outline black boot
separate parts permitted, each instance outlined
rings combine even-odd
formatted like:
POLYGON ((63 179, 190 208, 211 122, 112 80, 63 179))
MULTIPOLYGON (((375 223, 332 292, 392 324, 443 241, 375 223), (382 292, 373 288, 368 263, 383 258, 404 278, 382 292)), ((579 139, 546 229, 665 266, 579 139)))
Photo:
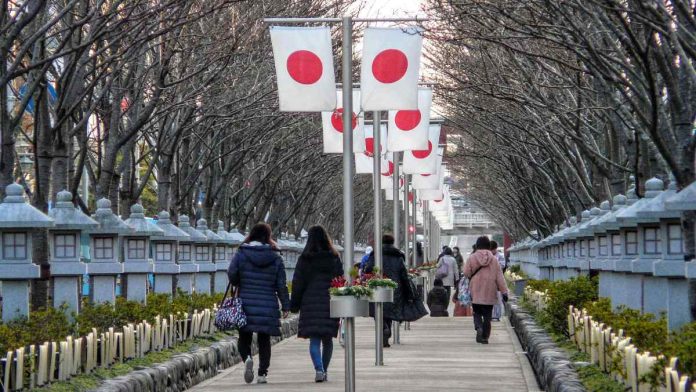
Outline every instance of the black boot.
POLYGON ((477 328, 476 331, 476 342, 479 343, 483 343, 483 331, 479 328, 477 328))

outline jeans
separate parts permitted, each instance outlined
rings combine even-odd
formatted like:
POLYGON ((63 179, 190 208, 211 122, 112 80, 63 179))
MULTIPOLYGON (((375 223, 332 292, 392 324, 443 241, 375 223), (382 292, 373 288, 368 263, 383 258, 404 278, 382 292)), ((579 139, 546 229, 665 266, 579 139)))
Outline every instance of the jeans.
MULTIPOLYGON (((270 335, 262 333, 257 333, 257 340, 259 355, 259 361, 258 376, 266 376, 270 365, 271 353, 271 348, 270 335)), ((243 362, 244 361, 251 356, 251 343, 252 345, 253 332, 249 332, 239 331, 238 349, 243 362)))
POLYGON ((477 330, 482 329, 482 336, 484 339, 488 339, 491 333, 491 320, 493 305, 472 304, 473 311, 474 325, 477 330))
POLYGON ((310 340, 309 351, 315 370, 318 371, 327 372, 331 360, 333 348, 333 337, 311 337, 310 340))

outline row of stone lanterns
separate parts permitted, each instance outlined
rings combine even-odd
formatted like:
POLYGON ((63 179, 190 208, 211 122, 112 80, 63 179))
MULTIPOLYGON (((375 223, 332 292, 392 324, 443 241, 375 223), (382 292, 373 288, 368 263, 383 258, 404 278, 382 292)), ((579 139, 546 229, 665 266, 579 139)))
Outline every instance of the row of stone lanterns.
POLYGON ((125 296, 130 300, 145 301, 148 289, 148 275, 154 274, 154 292, 174 294, 175 286, 187 292, 224 292, 227 282, 226 272, 229 261, 244 237, 237 231, 227 232, 219 220, 217 233, 209 229, 205 220, 199 219, 196 228, 191 227, 188 216, 181 215, 178 227, 172 224, 168 212, 160 212, 156 224, 145 218, 143 206, 137 204, 132 206, 130 216, 125 222, 112 212, 110 201, 106 199, 98 200, 96 213, 91 218, 74 207, 71 194, 64 190, 57 195, 57 203, 47 216, 26 202, 23 188, 16 183, 6 187, 6 197, 0 205, 0 281, 2 285, 2 317, 4 321, 29 313, 30 281, 41 278, 40 266, 35 264, 32 249, 32 232, 36 229, 48 229, 48 258, 50 265, 53 302, 56 307, 66 303, 71 311, 78 311, 80 300, 79 290, 80 279, 87 273, 90 279, 92 301, 99 303, 115 301, 117 276, 121 275, 125 296), (90 263, 81 262, 81 237, 84 233, 89 235, 90 263))
POLYGON ((611 298, 613 305, 623 305, 646 312, 657 314, 666 312, 670 329, 690 322, 688 279, 696 278, 696 262, 684 263, 683 234, 680 222, 681 211, 696 210, 696 182, 677 193, 672 180, 665 191, 663 181, 653 177, 645 183, 645 197, 637 199, 634 186, 627 192, 628 196, 616 195, 611 202, 605 200, 600 206, 582 212, 580 222, 573 218, 569 219, 570 224, 560 228, 553 234, 537 242, 531 239, 520 242, 509 249, 512 262, 521 264, 523 269, 532 276, 554 280, 561 280, 580 275, 599 275, 599 296, 611 298))

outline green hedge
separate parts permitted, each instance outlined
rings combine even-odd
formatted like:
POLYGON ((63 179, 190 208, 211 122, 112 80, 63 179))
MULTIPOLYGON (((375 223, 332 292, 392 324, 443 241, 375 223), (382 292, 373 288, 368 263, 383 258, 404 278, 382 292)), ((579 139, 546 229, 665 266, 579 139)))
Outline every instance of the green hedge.
POLYGON ((150 293, 147 297, 147 305, 134 301, 129 301, 121 297, 117 298, 115 304, 106 303, 98 304, 84 303, 79 314, 73 314, 72 320, 68 316, 67 307, 43 309, 32 312, 29 318, 24 317, 18 318, 7 323, 0 323, 0 353, 4 354, 9 350, 33 344, 41 344, 46 341, 61 341, 68 335, 83 336, 89 333, 94 328, 103 331, 111 327, 118 329, 129 323, 135 323, 144 320, 152 323, 157 315, 166 316, 179 313, 191 313, 195 310, 201 310, 212 307, 222 299, 222 294, 211 295, 195 293, 191 294, 179 291, 173 299, 170 295, 150 293))

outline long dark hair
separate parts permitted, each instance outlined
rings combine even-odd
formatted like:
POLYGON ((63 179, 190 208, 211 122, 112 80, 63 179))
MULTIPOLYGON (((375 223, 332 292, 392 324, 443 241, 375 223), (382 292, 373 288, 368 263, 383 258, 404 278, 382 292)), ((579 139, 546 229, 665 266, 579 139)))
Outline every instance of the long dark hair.
POLYGON ((255 241, 264 244, 270 245, 273 249, 277 249, 277 245, 272 238, 272 231, 271 226, 265 223, 258 223, 253 226, 249 233, 243 242, 244 244, 248 244, 255 241))
POLYGON ((323 251, 330 251, 333 255, 338 256, 338 252, 334 248, 330 237, 326 230, 320 225, 316 225, 309 228, 308 233, 307 242, 301 255, 307 255, 317 253, 323 251))
POLYGON ((486 236, 481 236, 477 238, 477 239, 475 247, 476 251, 481 250, 489 250, 490 248, 490 239, 486 236))

